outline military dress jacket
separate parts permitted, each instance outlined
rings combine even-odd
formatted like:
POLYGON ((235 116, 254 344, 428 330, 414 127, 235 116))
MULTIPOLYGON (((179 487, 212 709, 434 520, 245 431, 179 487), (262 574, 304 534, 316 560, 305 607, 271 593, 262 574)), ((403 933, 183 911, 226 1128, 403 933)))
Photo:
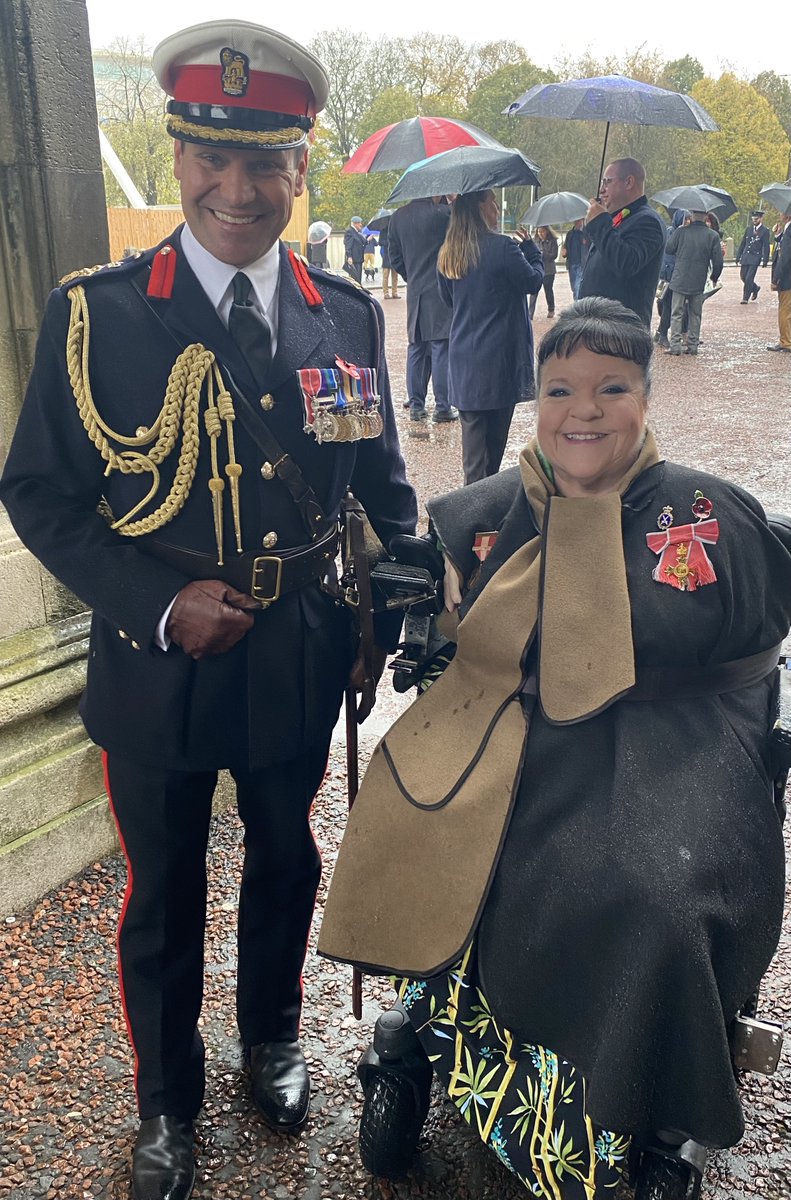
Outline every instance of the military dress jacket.
MULTIPOLYGON (((21 539, 53 574, 94 610, 86 687, 80 711, 89 734, 101 747, 174 769, 254 768, 296 757, 332 731, 354 648, 347 612, 312 582, 255 614, 254 627, 231 651, 195 662, 176 645, 160 650, 154 638, 164 611, 191 575, 148 554, 151 538, 204 555, 218 554, 210 481, 233 456, 240 466, 239 499, 242 550, 255 555, 310 544, 310 535, 292 497, 254 438, 262 421, 299 467, 331 523, 349 486, 364 505, 382 542, 415 528, 417 501, 405 475, 392 406, 384 352, 382 310, 365 292, 346 280, 294 262, 281 244, 278 345, 264 389, 259 386, 180 250, 180 229, 163 243, 133 260, 64 283, 49 296, 28 391, 0 486, 0 496, 21 539), (173 364, 186 347, 197 344, 211 351, 234 404, 231 456, 225 422, 215 465, 205 427, 206 385, 201 393, 196 474, 183 506, 159 531, 122 537, 96 509, 104 506, 117 519, 146 497, 153 476, 109 472, 79 412, 66 355, 73 289, 83 286, 88 313, 87 374, 94 408, 105 428, 130 440, 157 421, 169 382, 179 390, 173 364), (356 441, 318 440, 310 427, 300 370, 320 367, 323 382, 339 371, 337 361, 376 370, 381 432, 356 441), (171 276, 164 295, 151 288, 152 271, 161 268, 164 250, 171 276)), ((184 437, 159 466, 159 487, 137 516, 153 512, 171 487, 184 437)), ((237 554, 233 516, 226 486, 222 519, 225 558, 237 554)), ((114 449, 123 454, 125 442, 108 438, 114 449)))

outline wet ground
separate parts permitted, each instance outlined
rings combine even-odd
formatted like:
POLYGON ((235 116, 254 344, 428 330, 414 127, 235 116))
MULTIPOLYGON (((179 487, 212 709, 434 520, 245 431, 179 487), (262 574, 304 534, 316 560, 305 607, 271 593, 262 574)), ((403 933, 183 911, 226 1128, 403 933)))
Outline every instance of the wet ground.
MULTIPOLYGON (((117 857, 95 865, 28 911, 8 919, 0 931, 3 971, 0 980, 0 1090, 4 1111, 0 1150, 0 1198, 62 1200, 126 1200, 128 1163, 136 1123, 131 1097, 131 1059, 116 991, 114 935, 124 884, 123 864, 117 857)), ((310 1126, 299 1138, 278 1138, 265 1130, 250 1109, 233 1019, 235 900, 240 861, 240 828, 230 811, 215 819, 211 848, 207 979, 203 1024, 208 1063, 207 1100, 197 1126, 199 1177, 196 1200, 317 1200, 365 1197, 375 1200, 524 1200, 526 1193, 473 1137, 447 1101, 435 1097, 418 1166, 408 1180, 393 1186, 367 1178, 357 1159, 356 1132, 360 1106, 353 1068, 388 989, 366 980, 363 1024, 349 1014, 349 971, 317 959, 311 946, 305 976, 304 1042, 311 1060, 315 1091, 310 1126)), ((726 269, 724 290, 704 306, 703 343, 698 358, 657 358, 651 416, 661 449, 667 456, 731 478, 748 488, 770 509, 791 513, 791 356, 765 352, 777 339, 777 308, 764 271, 760 301, 741 307, 737 269, 726 269)), ((702 1192, 706 1200, 780 1200, 791 1197, 791 1057, 787 1048, 775 1077, 745 1077, 743 1095, 748 1130, 739 1148, 715 1155, 702 1192)), ((405 301, 386 301, 391 371, 409 472, 422 499, 461 484, 459 426, 426 424, 413 431, 404 408, 405 301)), ((328 877, 343 825, 346 802, 343 749, 339 730, 329 774, 315 809, 315 829, 328 877)), ((791 1024, 791 930, 788 919, 779 954, 765 984, 765 1013, 791 1024)), ((403 702, 393 694, 383 697, 360 742, 363 762, 403 702)), ((505 459, 509 466, 534 427, 532 406, 520 406, 505 459)), ((535 326, 538 337, 548 328, 541 297, 535 326)), ((556 288, 560 307, 570 298, 564 275, 556 288)))

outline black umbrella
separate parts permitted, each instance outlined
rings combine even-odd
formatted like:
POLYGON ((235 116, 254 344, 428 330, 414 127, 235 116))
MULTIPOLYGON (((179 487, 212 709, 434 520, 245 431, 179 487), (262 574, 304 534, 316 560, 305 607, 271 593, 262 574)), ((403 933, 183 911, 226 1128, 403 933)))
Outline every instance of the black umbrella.
POLYGON ((570 120, 606 121, 606 128, 599 180, 604 172, 610 123, 676 127, 715 132, 719 128, 703 107, 687 95, 670 91, 619 75, 537 85, 532 87, 504 111, 509 115, 570 120))
POLYGON ((486 190, 497 187, 539 184, 539 168, 520 151, 512 148, 459 147, 423 160, 408 167, 395 186, 387 202, 397 202, 439 195, 452 195, 486 190))
POLYGON ((389 224, 389 221, 395 210, 386 208, 380 208, 372 220, 367 223, 367 228, 372 231, 381 231, 385 230, 389 224))
POLYGON ((761 188, 760 192, 763 202, 772 205, 776 210, 785 215, 791 214, 791 188, 788 184, 772 183, 761 188))
POLYGON ((681 209, 692 211, 711 213, 721 222, 737 212, 738 208, 731 195, 723 189, 716 189, 708 185, 695 185, 693 186, 679 186, 659 191, 652 196, 651 200, 665 207, 670 211, 681 209))

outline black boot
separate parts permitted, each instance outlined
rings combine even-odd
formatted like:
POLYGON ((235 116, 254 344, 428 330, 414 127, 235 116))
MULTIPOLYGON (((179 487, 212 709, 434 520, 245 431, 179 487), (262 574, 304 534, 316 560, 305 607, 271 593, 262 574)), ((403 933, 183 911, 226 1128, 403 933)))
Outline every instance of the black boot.
POLYGON ((178 1117, 163 1115, 141 1121, 132 1159, 133 1200, 188 1200, 193 1190, 195 1174, 192 1122, 178 1117))
POLYGON ((390 1179, 402 1178, 412 1166, 420 1136, 429 1108, 432 1068, 403 1006, 399 1002, 394 1008, 381 1015, 375 1025, 373 1043, 361 1058, 357 1070, 365 1095, 359 1138, 361 1159, 366 1169, 374 1175, 390 1179))

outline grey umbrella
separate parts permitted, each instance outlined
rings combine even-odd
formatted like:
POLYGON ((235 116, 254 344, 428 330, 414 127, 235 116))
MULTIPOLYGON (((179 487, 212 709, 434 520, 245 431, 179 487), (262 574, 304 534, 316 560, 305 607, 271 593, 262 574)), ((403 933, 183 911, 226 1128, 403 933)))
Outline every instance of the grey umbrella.
POLYGON ((599 179, 604 171, 610 123, 676 127, 706 131, 717 131, 719 127, 700 104, 685 94, 673 92, 619 75, 536 85, 503 111, 508 114, 529 117, 603 121, 607 122, 599 179))
POLYGON ((764 202, 772 205, 776 210, 785 215, 791 214, 791 185, 776 183, 772 183, 761 188, 760 194, 764 202))
POLYGON ((387 203, 404 201, 438 195, 460 194, 514 185, 537 185, 539 168, 520 151, 513 148, 494 148, 465 146, 449 150, 413 164, 402 175, 388 198, 387 203))
POLYGON ((723 189, 716 189, 707 185, 697 185, 693 186, 678 186, 657 192, 650 199, 671 211, 681 209, 700 212, 713 213, 719 221, 723 221, 738 211, 738 207, 730 194, 723 189))
POLYGON ((536 227, 543 225, 566 224, 583 218, 587 212, 589 201, 579 194, 571 192, 548 193, 533 203, 522 219, 524 224, 536 227))

